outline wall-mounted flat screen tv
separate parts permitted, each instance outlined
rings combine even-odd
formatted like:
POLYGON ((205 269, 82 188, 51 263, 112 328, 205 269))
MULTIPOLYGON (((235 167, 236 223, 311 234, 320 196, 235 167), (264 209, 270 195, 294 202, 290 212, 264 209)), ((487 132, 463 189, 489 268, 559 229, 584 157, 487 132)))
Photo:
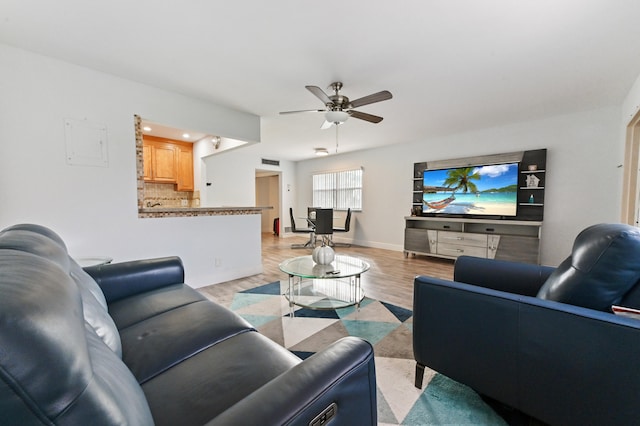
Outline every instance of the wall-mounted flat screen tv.
POLYGON ((427 169, 423 174, 423 214, 431 216, 439 215, 462 216, 493 216, 506 217, 517 216, 518 163, 501 164, 431 170, 427 169))

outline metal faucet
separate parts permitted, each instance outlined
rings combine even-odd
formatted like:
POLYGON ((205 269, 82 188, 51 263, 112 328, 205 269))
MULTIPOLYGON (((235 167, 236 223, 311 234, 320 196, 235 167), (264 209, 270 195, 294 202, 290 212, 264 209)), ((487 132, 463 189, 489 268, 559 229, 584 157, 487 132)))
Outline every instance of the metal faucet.
POLYGON ((161 203, 159 202, 153 204, 152 205, 150 201, 147 202, 147 207, 152 207, 161 206, 161 203))

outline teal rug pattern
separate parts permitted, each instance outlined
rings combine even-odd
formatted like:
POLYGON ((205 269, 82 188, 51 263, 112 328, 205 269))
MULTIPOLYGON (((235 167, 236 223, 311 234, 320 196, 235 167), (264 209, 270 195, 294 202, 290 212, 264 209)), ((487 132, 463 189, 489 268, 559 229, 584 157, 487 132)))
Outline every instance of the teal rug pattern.
POLYGON ((232 299, 226 301, 230 308, 247 320, 262 333, 304 359, 342 337, 350 335, 364 338, 374 346, 376 370, 379 425, 504 425, 508 424, 471 389, 431 370, 426 369, 422 391, 413 386, 415 366, 412 349, 412 311, 365 297, 359 310, 354 307, 331 310, 314 310, 296 307, 293 319, 289 315, 289 305, 284 296, 286 281, 270 283, 234 294, 232 299))

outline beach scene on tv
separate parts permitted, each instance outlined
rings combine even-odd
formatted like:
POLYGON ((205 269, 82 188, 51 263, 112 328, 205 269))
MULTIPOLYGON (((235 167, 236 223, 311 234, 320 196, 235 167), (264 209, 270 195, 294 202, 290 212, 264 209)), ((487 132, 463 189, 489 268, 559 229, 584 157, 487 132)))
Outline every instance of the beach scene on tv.
POLYGON ((429 213, 511 216, 516 216, 517 205, 518 163, 513 163, 507 164, 489 165, 435 170, 425 170, 423 174, 423 213, 429 213))

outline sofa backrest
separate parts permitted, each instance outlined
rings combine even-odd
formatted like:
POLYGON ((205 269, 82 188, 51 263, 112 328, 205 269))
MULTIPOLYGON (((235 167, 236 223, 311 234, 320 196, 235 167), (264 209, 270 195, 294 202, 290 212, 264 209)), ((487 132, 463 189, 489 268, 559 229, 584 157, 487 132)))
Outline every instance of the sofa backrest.
POLYGON ((640 280, 640 229, 626 224, 599 224, 588 227, 577 236, 574 242, 571 255, 560 264, 541 288, 537 296, 541 298, 608 312, 611 312, 611 305, 620 303, 627 294, 631 292, 640 280))
POLYGON ((94 328, 96 332, 113 351, 121 357, 122 353, 121 341, 115 324, 109 315, 106 301, 103 292, 93 278, 86 273, 69 255, 65 244, 61 238, 48 228, 33 224, 20 224, 4 229, 0 235, 0 248, 12 249, 34 254, 53 262, 66 273, 68 274, 78 287, 83 303, 83 312, 85 320, 94 328))
POLYGON ((30 225, 20 225, 0 232, 0 424, 153 424, 150 411, 140 386, 120 358, 119 336, 108 314, 99 288, 69 256, 62 240, 48 229, 30 225))

